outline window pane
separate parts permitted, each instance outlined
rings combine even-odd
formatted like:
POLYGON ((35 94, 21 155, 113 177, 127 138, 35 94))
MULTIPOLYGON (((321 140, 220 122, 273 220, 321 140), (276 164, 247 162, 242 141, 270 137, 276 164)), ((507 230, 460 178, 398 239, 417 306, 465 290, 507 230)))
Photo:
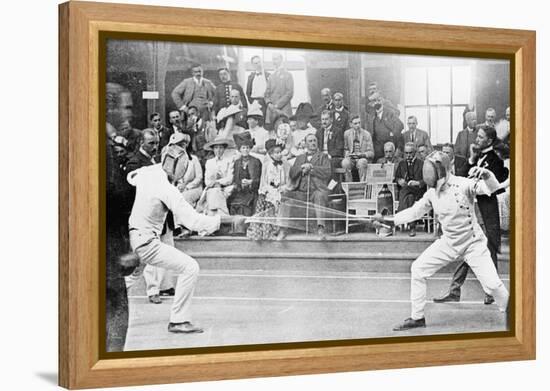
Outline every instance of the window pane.
POLYGON ((470 104, 471 82, 471 66, 456 66, 452 68, 453 74, 453 104, 470 104))
POLYGON ((294 111, 301 102, 310 102, 307 82, 306 71, 302 70, 295 71, 293 70, 289 72, 292 74, 294 83, 294 94, 291 100, 291 105, 294 111))
POLYGON ((455 139, 456 141, 456 137, 460 131, 464 128, 463 123, 464 119, 463 121, 464 110, 466 106, 453 106, 453 129, 452 127, 453 133, 452 131, 453 137, 453 143, 455 139))
POLYGON ((408 130, 407 125, 407 121, 408 117, 412 115, 416 116, 418 121, 417 128, 424 130, 429 132, 428 115, 428 111, 427 107, 419 108, 421 107, 407 107, 405 110, 405 130, 408 130))
POLYGON ((451 136, 450 132, 451 126, 450 107, 430 107, 430 118, 431 142, 433 145, 442 143, 451 142, 451 136))
POLYGON ((405 68, 405 105, 427 105, 426 88, 426 68, 420 67, 405 68))
POLYGON ((451 104, 451 90, 450 67, 430 67, 428 70, 428 87, 429 85, 428 97, 430 105, 437 104, 451 104))

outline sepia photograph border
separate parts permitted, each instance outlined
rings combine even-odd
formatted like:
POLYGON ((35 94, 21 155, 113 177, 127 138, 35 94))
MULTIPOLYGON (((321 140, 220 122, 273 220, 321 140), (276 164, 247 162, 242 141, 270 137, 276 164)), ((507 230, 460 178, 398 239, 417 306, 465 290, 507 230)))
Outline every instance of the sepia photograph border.
POLYGON ((71 2, 59 5, 59 385, 70 389, 304 374, 535 359, 535 141, 535 32, 531 31, 302 16, 83 2, 71 2), (509 331, 501 332, 382 338, 358 340, 307 342, 112 353, 105 353, 105 152, 104 111, 105 81, 105 43, 108 38, 153 40, 353 51, 504 59, 510 61, 510 92, 512 149, 511 162, 510 292, 511 320, 509 331))

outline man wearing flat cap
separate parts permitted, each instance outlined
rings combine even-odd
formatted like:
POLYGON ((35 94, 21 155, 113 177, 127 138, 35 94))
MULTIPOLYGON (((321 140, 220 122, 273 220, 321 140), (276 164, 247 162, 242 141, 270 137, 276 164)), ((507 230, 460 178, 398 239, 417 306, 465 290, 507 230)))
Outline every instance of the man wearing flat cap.
POLYGON ((254 141, 248 131, 243 133, 234 135, 234 140, 237 146, 240 156, 234 163, 233 173, 234 172, 233 180, 234 190, 229 199, 230 211, 230 215, 236 215, 251 216, 253 213, 258 193, 262 169, 262 165, 259 159, 251 156, 251 150, 254 145, 254 141))

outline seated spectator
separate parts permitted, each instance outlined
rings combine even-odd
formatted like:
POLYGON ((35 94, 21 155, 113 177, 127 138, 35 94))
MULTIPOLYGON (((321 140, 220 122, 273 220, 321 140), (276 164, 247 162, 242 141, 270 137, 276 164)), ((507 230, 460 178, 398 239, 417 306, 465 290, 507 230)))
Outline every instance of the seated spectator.
POLYGON ((497 123, 495 128, 497 132, 497 137, 509 146, 510 130, 510 107, 507 107, 505 113, 505 118, 503 118, 497 123))
MULTIPOLYGON (((308 135, 305 139, 307 149, 307 153, 297 157, 289 172, 289 176, 291 183, 290 190, 284 193, 285 200, 281 205, 279 213, 279 225, 303 230, 304 226, 309 221, 293 220, 289 220, 284 218, 301 216, 302 217, 307 214, 310 218, 315 219, 317 223, 317 232, 321 240, 325 238, 325 220, 326 210, 328 203, 328 184, 331 178, 331 164, 328 155, 320 151, 317 145, 317 137, 314 135, 308 135), (311 202, 312 206, 308 206, 311 202)), ((281 228, 277 240, 283 240, 286 236, 287 232, 287 228, 281 228)))
POLYGON ((417 146, 417 156, 420 160, 424 161, 430 152, 429 148, 425 145, 423 144, 421 144, 417 146))
MULTIPOLYGON (((415 143, 417 150, 419 146, 424 145, 427 149, 428 154, 432 150, 432 146, 429 134, 425 131, 417 128, 418 121, 415 116, 408 116, 407 122, 408 130, 402 133, 404 143, 410 142, 415 143)), ((421 159, 424 160, 424 158, 421 159)))
POLYGON ((391 142, 387 142, 384 144, 383 153, 384 151, 384 156, 380 158, 376 161, 376 163, 383 164, 395 164, 395 168, 400 161, 400 159, 396 156, 395 151, 395 145, 391 142))
MULTIPOLYGON (((187 202, 194 207, 202 194, 203 170, 197 157, 193 154, 187 155, 189 163, 184 175, 175 185, 180 191, 187 202)), ((191 140, 189 134, 179 133, 174 133, 169 141, 169 145, 176 145, 182 148, 187 152, 187 147, 191 140)), ((163 150, 163 161, 166 150, 163 150)))
POLYGON ((288 160, 291 156, 290 150, 293 143, 292 138, 291 129, 289 123, 290 122, 282 121, 277 125, 276 139, 278 143, 284 146, 282 153, 284 160, 288 160))
POLYGON ((350 121, 350 114, 348 110, 344 105, 343 97, 344 98, 342 93, 338 92, 333 95, 334 108, 332 112, 333 114, 333 125, 334 127, 342 130, 343 133, 348 128, 350 121))
POLYGON ((468 173, 469 166, 467 160, 460 156, 455 155, 454 151, 454 147, 452 143, 447 143, 442 146, 442 152, 446 154, 450 157, 451 163, 451 174, 458 176, 467 177, 468 173))
POLYGON ((331 113, 331 117, 334 109, 334 103, 332 97, 332 93, 330 89, 325 87, 321 89, 321 97, 322 103, 315 111, 311 116, 310 120, 312 121, 312 125, 318 130, 321 126, 321 115, 323 111, 328 111, 331 113))
POLYGON ((266 142, 269 138, 269 133, 263 126, 263 116, 262 109, 260 105, 256 100, 250 106, 247 114, 248 130, 251 136, 254 141, 254 145, 251 150, 251 154, 258 159, 263 160, 264 155, 266 154, 265 145, 266 142))
POLYGON ((157 154, 159 143, 159 138, 156 131, 148 128, 143 130, 143 136, 138 147, 138 151, 131 156, 130 156, 126 166, 128 173, 141 167, 158 163, 159 161, 159 155, 157 154))
POLYGON ((333 173, 335 168, 341 167, 341 163, 344 156, 344 135, 342 130, 333 126, 332 114, 328 111, 323 111, 321 114, 321 128, 317 131, 316 136, 319 143, 319 150, 328 155, 331 161, 331 166, 333 173))
POLYGON ((167 147, 170 137, 173 133, 172 129, 166 127, 162 122, 160 113, 155 112, 149 115, 149 123, 150 127, 156 131, 159 137, 159 153, 166 145, 167 147))
POLYGON ((233 158, 225 156, 225 152, 228 147, 233 147, 233 141, 228 139, 219 137, 204 146, 206 150, 213 151, 214 157, 206 161, 205 178, 205 188, 197 204, 198 211, 203 211, 208 215, 229 215, 227 203, 227 199, 231 194, 233 190, 233 158))
MULTIPOLYGON (((233 136, 237 134, 243 133, 247 130, 237 124, 236 115, 241 113, 242 109, 234 105, 230 105, 229 107, 225 107, 220 109, 216 118, 218 127, 218 134, 217 138, 225 139, 229 140, 233 140, 233 136)), ((238 156, 238 152, 234 146, 231 146, 225 150, 225 156, 233 159, 234 161, 238 156)))
MULTIPOLYGON (((281 193, 287 190, 289 177, 290 164, 282 159, 283 145, 277 143, 275 139, 266 140, 265 147, 267 151, 268 158, 264 161, 258 193, 259 193, 254 214, 259 217, 275 218, 278 214, 281 201, 281 193)), ((257 240, 274 240, 279 232, 279 226, 275 224, 258 222, 252 222, 247 231, 247 235, 250 239, 257 240)))
POLYGON ((313 115, 313 110, 312 105, 306 102, 299 105, 294 116, 290 118, 289 124, 291 128, 292 136, 292 145, 290 150, 291 158, 306 153, 307 150, 305 144, 305 137, 310 134, 316 134, 317 130, 311 126, 310 121, 313 115))
POLYGON ((229 199, 230 211, 230 215, 236 215, 251 216, 254 210, 260 184, 261 170, 262 164, 260 160, 250 155, 250 151, 254 144, 254 141, 248 131, 243 133, 234 135, 234 140, 237 146, 240 156, 234 163, 233 174, 233 191, 229 199))
POLYGON ((112 150, 114 155, 114 159, 119 168, 122 172, 126 171, 126 165, 128 161, 128 153, 126 147, 127 141, 124 137, 115 135, 112 139, 109 139, 109 142, 112 146, 112 150))
MULTIPOLYGON (((415 144, 411 142, 405 143, 404 152, 405 159, 400 162, 395 173, 395 181, 398 185, 399 193, 399 205, 398 212, 406 209, 410 207, 418 200, 419 200, 426 191, 426 186, 423 180, 423 162, 419 159, 416 156, 415 144)), ((412 222, 409 226, 409 236, 415 236, 416 234, 415 227, 416 223, 412 222)))
POLYGON ((352 169, 356 168, 359 173, 359 181, 366 181, 367 167, 368 163, 373 161, 374 153, 372 139, 371 135, 365 129, 361 128, 361 121, 359 115, 354 115, 351 120, 351 128, 344 132, 344 158, 342 161, 342 166, 345 170, 345 182, 353 182, 352 169))
POLYGON ((374 115, 378 109, 378 104, 380 104, 386 109, 391 111, 398 117, 400 113, 399 109, 390 100, 385 98, 382 94, 378 87, 378 83, 373 81, 368 84, 367 95, 367 104, 366 108, 367 114, 374 115))
POLYGON ((139 150, 142 134, 140 130, 133 128, 128 120, 122 122, 118 130, 117 129, 117 134, 123 137, 127 140, 127 144, 126 148, 129 155, 135 154, 139 150))

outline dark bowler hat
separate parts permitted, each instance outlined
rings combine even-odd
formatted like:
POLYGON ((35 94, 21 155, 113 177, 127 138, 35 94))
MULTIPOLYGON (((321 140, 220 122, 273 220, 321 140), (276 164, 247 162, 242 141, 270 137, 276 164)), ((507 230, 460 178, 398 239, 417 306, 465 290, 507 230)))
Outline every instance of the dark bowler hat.
POLYGON ((267 152, 269 152, 274 148, 278 146, 279 147, 284 150, 285 146, 279 143, 278 143, 276 139, 268 139, 265 143, 265 148, 267 152))
POLYGON ((314 114, 314 110, 311 104, 307 102, 304 102, 299 104, 294 115, 291 119, 302 120, 308 121, 312 118, 314 114))
POLYGON ((250 147, 251 148, 255 145, 255 141, 253 140, 251 134, 247 131, 242 133, 234 134, 233 137, 238 150, 241 146, 246 145, 250 147))

